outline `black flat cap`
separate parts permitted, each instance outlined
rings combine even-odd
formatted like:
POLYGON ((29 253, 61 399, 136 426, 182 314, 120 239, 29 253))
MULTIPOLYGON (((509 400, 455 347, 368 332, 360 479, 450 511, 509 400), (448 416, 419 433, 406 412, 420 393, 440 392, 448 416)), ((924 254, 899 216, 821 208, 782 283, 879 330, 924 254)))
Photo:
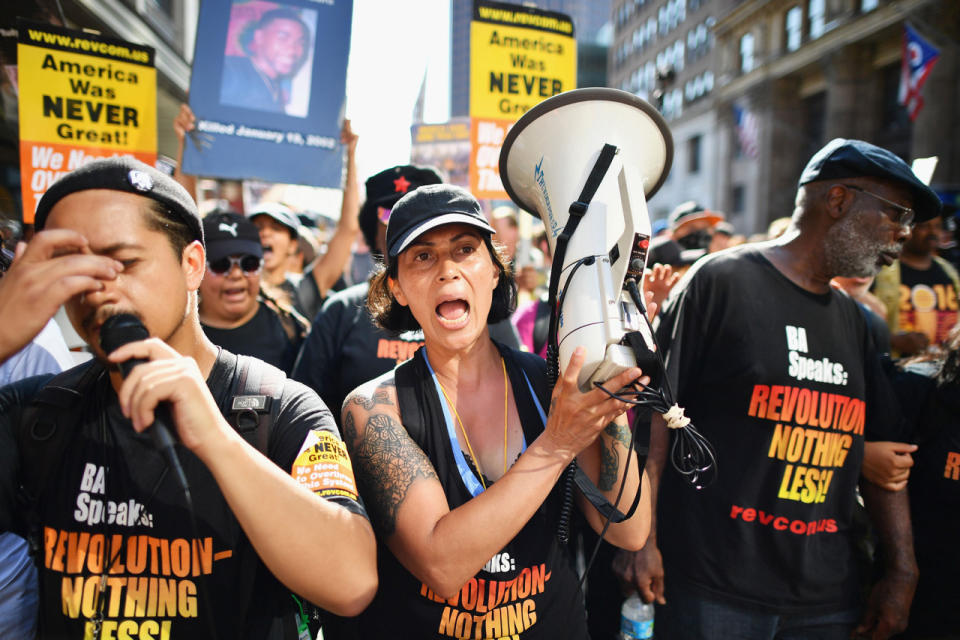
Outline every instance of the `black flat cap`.
POLYGON ((196 204, 188 192, 171 177, 140 161, 128 156, 95 160, 67 174, 55 182, 43 195, 38 205, 35 216, 35 229, 41 231, 53 206, 67 195, 84 190, 103 189, 133 193, 156 201, 162 204, 179 220, 186 224, 192 232, 194 240, 204 241, 201 221, 196 204))
POLYGON ((811 158, 800 177, 799 185, 804 185, 811 182, 861 177, 873 177, 898 183, 906 187, 912 192, 917 222, 923 222, 939 215, 941 210, 941 202, 938 196, 930 187, 919 180, 908 164, 890 151, 861 140, 837 138, 830 141, 811 158))

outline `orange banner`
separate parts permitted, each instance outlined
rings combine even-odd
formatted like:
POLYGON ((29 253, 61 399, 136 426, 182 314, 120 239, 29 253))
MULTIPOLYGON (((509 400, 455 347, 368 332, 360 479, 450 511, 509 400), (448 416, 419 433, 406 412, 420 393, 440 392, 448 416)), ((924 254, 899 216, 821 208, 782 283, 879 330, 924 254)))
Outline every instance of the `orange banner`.
POLYGON ((514 121, 473 117, 471 121, 470 131, 471 141, 470 176, 470 191, 479 199, 504 199, 506 196, 499 173, 499 156, 503 141, 514 121))
POLYGON ((122 154, 113 149, 90 147, 77 147, 73 145, 20 140, 20 159, 21 181, 23 197, 24 222, 32 222, 37 204, 47 188, 62 175, 82 166, 91 160, 122 155, 130 155, 152 166, 156 160, 157 152, 130 151, 122 154))

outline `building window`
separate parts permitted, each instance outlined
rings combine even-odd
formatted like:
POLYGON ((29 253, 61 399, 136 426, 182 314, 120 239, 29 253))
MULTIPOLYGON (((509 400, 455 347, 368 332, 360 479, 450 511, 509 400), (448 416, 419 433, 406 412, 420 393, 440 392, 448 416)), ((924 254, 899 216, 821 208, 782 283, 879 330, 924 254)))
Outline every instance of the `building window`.
POLYGON ((802 23, 803 19, 802 12, 802 8, 798 6, 793 6, 786 14, 785 22, 786 42, 787 51, 795 51, 800 47, 802 40, 802 23))
POLYGON ((745 201, 746 191, 744 185, 736 185, 732 187, 731 200, 731 206, 733 213, 743 213, 745 209, 745 201))
POLYGON ((680 117, 682 115, 683 101, 683 93, 678 89, 674 89, 663 93, 661 112, 665 119, 670 120, 680 117))
POLYGON ((819 38, 824 33, 825 17, 825 0, 809 0, 808 10, 810 37, 813 39, 819 38))
POLYGON ((876 9, 879 3, 878 0, 861 0, 861 12, 865 13, 876 9))
POLYGON ((740 51, 741 73, 748 73, 753 70, 755 65, 754 58, 754 37, 752 33, 745 33, 740 40, 740 51))
POLYGON ((688 173, 692 174, 696 174, 700 172, 701 162, 701 148, 702 136, 697 135, 690 138, 688 142, 688 173))
POLYGON ((674 44, 672 58, 671 62, 676 71, 681 71, 684 69, 684 57, 685 51, 684 42, 681 40, 677 40, 674 44))

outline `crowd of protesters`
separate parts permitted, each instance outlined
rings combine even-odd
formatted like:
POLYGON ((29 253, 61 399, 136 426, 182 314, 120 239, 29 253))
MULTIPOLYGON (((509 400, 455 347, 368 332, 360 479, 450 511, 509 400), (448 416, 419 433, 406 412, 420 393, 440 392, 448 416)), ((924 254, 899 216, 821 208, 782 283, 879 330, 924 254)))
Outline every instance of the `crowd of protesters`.
MULTIPOLYGON (((546 296, 551 248, 542 230, 521 238, 516 208, 505 205, 489 209, 430 167, 391 166, 367 178, 362 198, 354 157, 359 139, 346 120, 341 137, 347 160, 342 209, 331 234, 283 202, 258 202, 243 213, 218 207, 201 217, 194 178, 125 160, 97 161, 62 178, 40 201, 32 241, 19 245, 0 283, 0 373, 0 466, 0 637, 314 637, 320 625, 325 638, 617 638, 620 601, 632 591, 656 605, 657 638, 960 638, 960 510, 960 333, 954 213, 898 156, 860 140, 834 139, 812 157, 798 180, 795 209, 748 242, 720 212, 691 200, 654 225, 644 286, 668 379, 687 415, 716 449, 717 480, 697 490, 671 467, 673 435, 658 414, 629 414, 652 424, 646 471, 623 471, 632 458, 625 401, 575 385, 583 354, 577 352, 551 394, 543 365, 551 308, 546 296), (568 497, 557 487, 574 459, 611 502, 623 480, 626 504, 641 496, 635 516, 608 529, 588 501, 576 498, 578 535, 561 542, 554 529, 568 497), (72 369, 53 318, 61 306, 94 359, 72 369), (131 313, 148 332, 108 349, 102 342, 109 319, 131 313), (181 470, 146 436, 160 420, 174 433, 181 470), (576 558, 599 534, 608 541, 581 589, 576 558)), ((182 145, 194 122, 186 105, 173 125, 182 145)), ((610 383, 617 390, 655 373, 629 369, 610 383)))

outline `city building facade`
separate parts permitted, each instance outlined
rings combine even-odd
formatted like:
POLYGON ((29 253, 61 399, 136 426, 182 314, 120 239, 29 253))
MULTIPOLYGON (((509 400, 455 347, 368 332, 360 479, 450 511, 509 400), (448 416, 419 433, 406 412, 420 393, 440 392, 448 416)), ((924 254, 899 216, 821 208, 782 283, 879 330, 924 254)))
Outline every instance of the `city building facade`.
POLYGON ((668 179, 648 205, 653 219, 663 219, 675 205, 688 200, 695 200, 707 208, 718 209, 716 166, 719 160, 717 117, 712 100, 716 86, 713 26, 716 22, 717 0, 616 0, 612 6, 613 40, 608 56, 608 85, 635 94, 657 107, 669 124, 674 142, 673 165, 668 179))
POLYGON ((773 219, 792 214, 797 178, 809 157, 826 142, 836 137, 861 138, 891 150, 909 162, 919 157, 940 157, 931 185, 949 199, 960 184, 960 158, 955 143, 958 133, 958 36, 960 32, 960 4, 952 0, 724 0, 714 29, 717 45, 717 87, 714 97, 720 139, 717 187, 720 206, 731 210, 738 206, 752 230, 760 230, 773 219), (909 23, 927 40, 942 51, 923 89, 927 101, 913 122, 898 100, 905 23, 909 23), (756 120, 755 152, 752 156, 739 150, 735 109, 747 110, 756 120))
POLYGON ((892 150, 906 160, 937 155, 940 161, 931 184, 945 200, 954 201, 960 190, 960 152, 953 143, 960 133, 960 70, 957 63, 960 38, 960 3, 948 0, 615 0, 612 8, 614 35, 608 59, 609 84, 655 103, 668 122, 676 145, 671 177, 649 205, 654 218, 662 217, 679 202, 693 199, 712 209, 722 210, 740 233, 763 232, 771 220, 792 214, 797 178, 810 155, 833 137, 861 138, 892 150), (942 52, 923 89, 926 103, 913 122, 898 100, 905 23, 909 23, 942 52))

